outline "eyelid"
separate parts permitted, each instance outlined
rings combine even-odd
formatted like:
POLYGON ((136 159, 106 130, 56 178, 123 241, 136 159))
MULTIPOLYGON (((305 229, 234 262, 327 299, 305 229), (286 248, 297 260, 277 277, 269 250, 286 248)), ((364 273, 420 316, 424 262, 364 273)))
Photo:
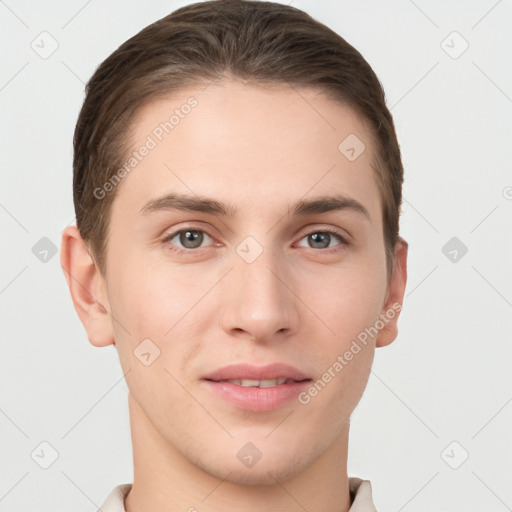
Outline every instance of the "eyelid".
MULTIPOLYGON (((191 225, 189 226, 184 226, 174 230, 170 232, 165 232, 162 242, 165 243, 169 243, 172 239, 178 235, 183 232, 190 231, 194 231, 201 232, 205 234, 213 240, 213 242, 218 244, 216 237, 211 234, 210 231, 204 228, 197 225, 191 225)), ((183 248, 185 249, 178 248, 178 250, 185 251, 192 251, 197 252, 207 247, 200 247, 196 249, 191 249, 183 248)))
POLYGON ((312 225, 314 226, 309 226, 301 230, 299 240, 310 234, 319 232, 335 234, 337 236, 344 242, 348 244, 352 239, 351 235, 345 230, 340 228, 329 225, 312 225))
POLYGON ((163 236, 166 238, 171 237, 171 238, 184 231, 190 230, 191 231, 199 231, 208 234, 212 238, 216 238, 211 234, 212 230, 208 227, 204 227, 200 221, 191 221, 188 223, 180 224, 179 227, 172 228, 171 230, 166 230, 163 236))

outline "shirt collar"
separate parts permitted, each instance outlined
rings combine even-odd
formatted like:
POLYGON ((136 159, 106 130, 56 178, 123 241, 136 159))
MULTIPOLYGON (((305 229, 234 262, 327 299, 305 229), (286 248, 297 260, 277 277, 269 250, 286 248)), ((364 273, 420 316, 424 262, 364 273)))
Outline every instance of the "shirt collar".
POLYGON ((377 512, 373 502, 371 482, 370 481, 355 477, 349 477, 349 486, 352 502, 349 512, 377 512))

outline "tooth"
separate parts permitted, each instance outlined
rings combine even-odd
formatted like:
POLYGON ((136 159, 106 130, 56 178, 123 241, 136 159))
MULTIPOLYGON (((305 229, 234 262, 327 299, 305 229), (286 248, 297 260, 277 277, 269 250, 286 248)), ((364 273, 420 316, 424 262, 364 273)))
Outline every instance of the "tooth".
POLYGON ((240 385, 246 387, 258 387, 260 382, 259 380, 243 379, 242 379, 240 385))
POLYGON ((288 381, 293 382, 286 378, 280 378, 278 379, 266 379, 261 381, 252 379, 237 379, 227 380, 226 382, 245 387, 271 387, 277 385, 281 385, 287 383, 288 381))
POLYGON ((260 381, 259 387, 269 387, 274 386, 279 383, 276 379, 267 379, 269 380, 264 380, 260 381))

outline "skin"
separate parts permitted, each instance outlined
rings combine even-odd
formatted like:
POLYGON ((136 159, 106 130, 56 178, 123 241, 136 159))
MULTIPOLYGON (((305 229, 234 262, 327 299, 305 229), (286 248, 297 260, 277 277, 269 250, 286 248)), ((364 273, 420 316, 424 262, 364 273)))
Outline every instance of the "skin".
POLYGON ((395 304, 402 302, 406 283, 407 243, 401 239, 396 246, 393 277, 387 282, 380 193, 372 166, 374 142, 364 123, 352 110, 310 89, 290 89, 284 86, 261 87, 227 79, 220 83, 187 90, 151 103, 140 110, 133 124, 133 149, 140 147, 154 128, 193 94, 199 104, 122 180, 112 207, 105 277, 97 270, 75 225, 67 228, 62 235, 61 261, 77 312, 93 345, 100 347, 115 343, 128 386, 134 461, 134 483, 125 503, 127 512, 174 511, 245 511, 347 511, 351 504, 346 466, 350 417, 366 386, 376 347, 387 346, 397 337, 397 313, 307 405, 294 400, 271 412, 242 411, 207 390, 200 377, 229 363, 246 362, 259 366, 276 361, 291 364, 316 380, 349 348, 355 338, 395 304), (236 217, 224 217, 205 213, 165 210, 141 215, 142 205, 168 191, 197 196, 207 196, 239 208, 236 217), (341 193, 363 204, 370 217, 348 210, 294 217, 288 210, 298 200, 341 193), (355 161, 349 161, 337 147, 352 132, 367 146, 355 161), (133 352, 146 337, 159 347, 161 355, 146 367, 133 352), (264 252, 250 264, 235 251, 247 236, 252 236, 264 252), (263 454, 251 469, 242 464, 236 453, 249 441, 263 454), (178 236, 166 241, 166 236, 188 228, 206 232, 200 249, 178 236), (350 242, 346 245, 334 236, 323 246, 307 236, 334 228, 350 242), (169 251, 190 248, 184 255, 169 251))

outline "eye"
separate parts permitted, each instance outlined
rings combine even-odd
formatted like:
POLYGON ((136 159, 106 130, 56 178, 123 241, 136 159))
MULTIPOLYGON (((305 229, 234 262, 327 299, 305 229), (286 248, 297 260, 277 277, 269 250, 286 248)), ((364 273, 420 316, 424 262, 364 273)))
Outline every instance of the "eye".
MULTIPOLYGON (((169 245, 168 250, 173 253, 180 254, 196 252, 205 247, 204 242, 214 242, 213 238, 201 229, 185 228, 168 235, 163 239, 163 243, 169 245)), ((342 249, 350 244, 341 233, 334 230, 323 230, 313 231, 303 237, 297 245, 303 247, 305 246, 301 243, 304 239, 311 249, 319 249, 323 252, 335 252, 342 249), (328 251, 324 249, 332 249, 328 251)))
MULTIPOLYGON (((339 233, 333 230, 316 230, 308 234, 301 239, 302 240, 306 239, 307 243, 312 245, 308 246, 315 249, 326 249, 334 247, 342 247, 348 245, 348 241, 339 233), (340 243, 332 245, 332 242, 336 242, 336 238, 340 243)), ((299 246, 302 246, 299 242, 299 246)))
POLYGON ((183 229, 167 236, 162 242, 178 246, 178 248, 173 247, 169 247, 170 252, 183 253, 196 249, 201 248, 203 242, 208 240, 213 241, 213 240, 206 232, 201 230, 188 228, 189 229, 183 229))

